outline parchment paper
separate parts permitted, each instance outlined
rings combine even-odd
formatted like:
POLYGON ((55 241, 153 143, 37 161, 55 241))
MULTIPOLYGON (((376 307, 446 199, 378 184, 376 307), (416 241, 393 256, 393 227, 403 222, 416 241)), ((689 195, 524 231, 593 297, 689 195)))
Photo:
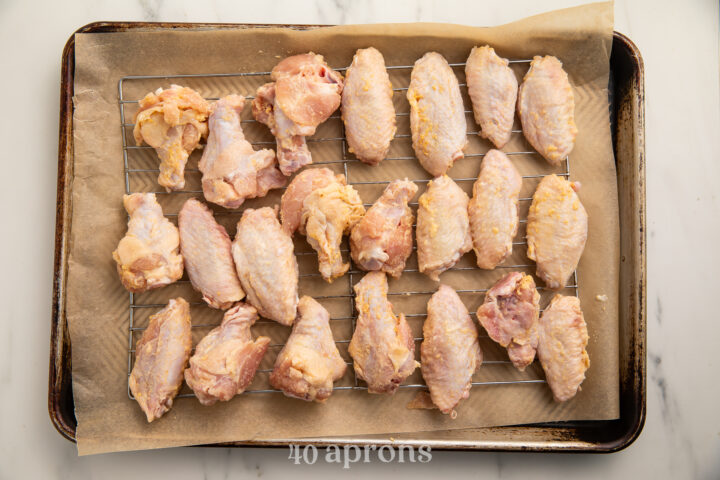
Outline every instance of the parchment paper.
MULTIPOLYGON (((246 440, 431 431, 564 420, 611 419, 618 417, 618 316, 617 309, 619 235, 616 178, 608 117, 607 90, 612 33, 612 3, 603 3, 559 11, 492 28, 437 24, 359 25, 309 30, 270 29, 80 34, 76 36, 73 209, 67 290, 67 310, 72 346, 73 388, 78 424, 77 437, 79 454, 246 440), (440 51, 451 63, 465 61, 473 45, 492 44, 501 56, 518 59, 551 53, 561 59, 574 87, 579 134, 571 159, 571 178, 582 183, 580 195, 590 217, 588 244, 579 266, 581 302, 589 328, 591 365, 580 393, 568 403, 556 404, 545 384, 476 386, 460 406, 455 420, 434 411, 405 409, 417 390, 403 388, 394 396, 372 396, 360 391, 336 391, 325 405, 309 404, 277 394, 246 394, 212 407, 203 407, 193 398, 179 398, 170 412, 150 425, 127 393, 128 295, 119 282, 111 253, 126 230, 126 216, 121 202, 125 189, 117 80, 126 75, 152 75, 268 71, 284 56, 308 51, 321 52, 332 67, 348 66, 356 49, 373 45, 383 53, 388 65, 410 65, 427 51, 440 51), (607 302, 596 301, 596 295, 607 295, 607 302)), ((414 160, 385 162, 377 170, 354 163, 350 175, 353 182, 402 177, 429 178, 414 160)), ((178 80, 211 98, 234 92, 252 96, 255 87, 268 79, 178 80)), ((485 289, 508 270, 488 272, 447 272, 441 279, 459 289, 485 289)), ((544 378, 537 361, 522 375, 508 365, 487 363, 476 375, 475 381, 544 378)), ((349 338, 351 313, 348 298, 320 300, 330 310, 335 338, 349 338)), ((164 303, 176 294, 197 302, 199 298, 186 282, 135 297, 138 304, 164 303)), ((347 276, 328 286, 314 276, 301 280, 301 293, 322 296, 348 293, 347 276)), ((391 291, 434 291, 438 285, 419 274, 405 273, 400 280, 391 281, 391 291)), ((391 297, 397 312, 424 314, 429 294, 391 297)), ((125 83, 123 97, 135 100, 170 81, 156 80, 125 83)), ((523 174, 553 172, 537 154, 512 157, 523 174)), ((338 141, 310 143, 316 162, 342 159, 338 141)), ((479 171, 480 157, 460 160, 450 172, 456 178, 474 178, 479 171)), ((193 325, 220 323, 222 313, 204 306, 192 307, 193 325)), ((156 183, 157 172, 131 174, 133 191, 161 190, 156 183)), ((131 169, 157 169, 155 153, 145 150, 130 154, 131 169)), ((288 328, 267 323, 255 326, 254 333, 269 335, 279 344, 288 336, 288 328)), ((176 213, 189 194, 157 195, 166 214, 176 213)), ((505 351, 484 337, 481 341, 486 360, 507 360, 505 351)), ((254 140, 273 141, 264 125, 248 124, 245 135, 254 140)), ((365 203, 371 204, 383 186, 357 186, 365 203)), ((412 155, 409 141, 394 140, 391 156, 412 155)), ((135 326, 143 326, 158 308, 135 309, 135 326)), ((217 218, 233 236, 238 215, 220 214, 217 218)), ((322 126, 315 137, 328 137, 339 130, 339 119, 322 126)), ((472 312, 482 303, 482 293, 461 296, 472 312)), ((487 151, 488 143, 471 134, 469 152, 487 151)), ((391 74, 394 87, 407 86, 410 70, 391 74)), ((520 135, 515 135, 506 152, 530 149, 520 135)), ((248 202, 243 207, 278 203, 277 191, 264 199, 248 202)), ((189 171, 186 190, 199 190, 199 173, 189 171)), ((301 258, 301 272, 318 272, 310 255, 301 258)), ((394 95, 397 111, 408 111, 404 93, 394 95)), ((521 197, 530 197, 537 183, 526 179, 521 197)), ((421 335, 422 316, 410 318, 414 333, 421 335)), ((527 264, 524 247, 515 249, 514 261, 527 264)), ((296 239, 297 251, 310 251, 303 237, 296 239)), ((270 369, 277 350, 267 357, 260 368, 270 369)), ((471 266, 475 257, 469 252, 458 265, 471 266)), ((210 329, 194 328, 194 343, 210 329)), ((126 122, 132 123, 133 104, 126 105, 126 122)), ((400 119, 398 133, 408 133, 407 121, 400 119)), ((520 79, 528 65, 515 65, 520 79)), ((473 181, 458 182, 469 193, 473 181)), ((468 130, 478 130, 469 113, 468 130)), ((196 169, 197 151, 187 167, 196 169)), ((543 292, 542 307, 549 301, 549 293, 543 292)), ((418 268, 413 255, 407 268, 418 268)), ((464 72, 459 68, 456 75, 464 83, 464 72)), ((408 382, 419 382, 419 370, 408 382)), ((353 382, 350 373, 341 383, 353 382)), ((465 91, 466 111, 471 108, 465 91)), ((330 165, 342 172, 340 163, 330 165)))

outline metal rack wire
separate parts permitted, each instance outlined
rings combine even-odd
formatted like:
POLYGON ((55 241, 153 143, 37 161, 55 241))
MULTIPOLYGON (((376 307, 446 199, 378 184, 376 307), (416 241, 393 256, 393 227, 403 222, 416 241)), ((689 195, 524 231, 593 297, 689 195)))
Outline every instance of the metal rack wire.
MULTIPOLYGON (((127 129, 133 126, 127 119, 126 107, 138 103, 139 99, 125 97, 125 87, 129 82, 153 80, 176 83, 185 79, 214 79, 240 77, 269 77, 270 72, 240 72, 238 73, 168 75, 135 75, 122 77, 118 83, 118 103, 120 111, 125 190, 126 194, 134 193, 131 187, 131 176, 137 174, 159 172, 157 168, 131 168, 129 161, 129 151, 153 149, 146 145, 129 145, 127 129)), ((342 135, 331 137, 308 137, 308 144, 323 142, 338 142, 341 146, 342 158, 312 162, 317 165, 340 164, 349 185, 385 185, 393 179, 373 181, 353 181, 347 165, 360 161, 348 157, 348 149, 343 126, 342 135)), ((145 327, 135 325, 135 311, 139 309, 159 309, 165 307, 165 303, 137 303, 134 293, 129 293, 128 314, 129 319, 127 369, 128 381, 133 366, 135 347, 135 332, 141 332, 145 327)), ((353 288, 355 276, 364 274, 364 272, 351 267, 347 274, 347 293, 331 295, 312 295, 316 300, 347 299, 350 316, 331 317, 331 321, 351 321, 353 333, 356 319, 353 288)), ((473 386, 546 383, 544 378, 472 381, 473 386)), ((366 390, 355 374, 351 362, 346 362, 353 373, 353 384, 335 386, 333 390, 366 390)), ((389 297, 404 295, 431 295, 435 291, 410 291, 388 292, 389 297)), ((499 265, 497 269, 534 269, 533 263, 499 265)), ((245 393, 279 393, 282 391, 272 388, 254 388, 252 383, 245 393)), ((487 288, 456 289, 459 294, 483 294, 489 289, 487 288)), ((572 285, 567 286, 575 296, 579 296, 578 273, 574 271, 572 285)), ((563 171, 551 173, 570 178, 570 164, 568 156, 563 163, 563 171)), ((532 150, 520 151, 505 151, 505 155, 540 155, 532 150)), ((388 71, 411 71, 412 65, 387 66, 388 71)), ((512 363, 507 360, 484 360, 483 365, 506 365, 512 363)), ((387 157, 383 162, 414 160, 414 156, 387 157)), ((427 388, 424 383, 401 384, 399 388, 427 388)), ((273 141, 252 141, 253 146, 264 147, 275 145, 273 141)), ((202 195, 202 190, 185 189, 174 193, 202 195)), ((543 178, 546 174, 522 174, 523 180, 543 178)), ((456 265, 448 271, 478 270, 478 267, 465 267, 456 265)), ((300 282, 309 277, 320 277, 319 272, 300 274, 300 282)), ((474 182, 476 177, 463 178, 453 177, 454 182, 474 182)), ((285 343, 272 343, 269 348, 278 352, 285 343)), ((466 158, 483 157, 486 153, 465 153, 466 158)), ((395 87, 394 94, 404 94, 408 87, 395 87)), ((421 312, 404 315, 409 318, 427 316, 421 312)), ((511 60, 510 64, 527 64, 531 60, 511 60)), ((217 324, 194 324, 193 328, 213 327, 217 324)), ((336 340, 335 344, 342 345, 351 342, 349 338, 336 340)), ((233 212, 219 212, 215 215, 238 215, 243 211, 233 212)), ((273 369, 257 369, 257 374, 269 374, 273 369)), ((410 138, 409 134, 395 134, 395 139, 410 138)), ((513 242, 514 246, 527 245, 525 239, 513 242)), ((315 252, 296 252, 297 256, 315 255, 315 252)), ((167 195, 166 191, 157 189, 148 193, 167 195)), ((418 268, 406 268, 403 273, 419 272, 418 268)), ((258 123, 253 119, 242 119, 243 124, 258 123)), ((451 67, 464 67, 466 63, 451 63, 451 67)), ((400 111, 396 117, 407 117, 409 113, 400 111)), ((519 202, 530 202, 532 197, 522 197, 519 202)), ((177 398, 195 396, 191 393, 181 394, 177 398)), ((261 319, 255 325, 272 322, 261 319)), ((469 131, 467 135, 477 135, 479 131, 469 131)), ((205 304, 202 302, 190 302, 192 306, 205 304)), ((339 119, 340 115, 336 113, 329 119, 339 119)), ((197 169, 187 168, 185 172, 197 172, 197 169)), ((527 223, 527 218, 520 218, 520 224, 527 223)), ((134 399, 128 385, 128 397, 134 399)), ((206 97, 207 100, 217 100, 219 97, 206 97)), ((177 284, 188 283, 188 280, 179 280, 177 284)), ((430 180, 413 180, 421 184, 430 180)), ((416 343, 422 341, 422 337, 415 337, 416 343)), ((521 134, 522 130, 516 129, 513 134, 521 134)), ((348 67, 335 69, 345 72, 348 67)), ((166 213, 169 218, 178 214, 166 213)), ((472 114, 472 110, 465 110, 465 114, 472 114)), ((539 286, 537 290, 544 291, 545 287, 539 286)), ((346 247, 340 252, 349 253, 346 247)), ((461 88, 465 88, 466 84, 460 83, 461 88)), ((410 202, 413 207, 418 202, 410 202)), ((255 98, 250 94, 247 99, 255 98)), ((345 280, 340 278, 337 282, 345 280)))

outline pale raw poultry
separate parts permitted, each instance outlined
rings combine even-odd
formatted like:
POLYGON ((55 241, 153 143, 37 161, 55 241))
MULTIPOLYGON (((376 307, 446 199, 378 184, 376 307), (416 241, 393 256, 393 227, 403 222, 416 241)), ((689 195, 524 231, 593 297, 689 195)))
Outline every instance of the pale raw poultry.
POLYGON ((159 89, 146 95, 139 103, 139 109, 135 116, 133 135, 138 146, 144 142, 154 148, 160 160, 158 183, 168 191, 181 190, 185 186, 184 171, 190 153, 198 146, 200 139, 206 136, 208 132, 207 119, 210 113, 210 104, 194 90, 173 84, 169 89, 159 89))
POLYGON ((241 123, 241 114, 245 101, 244 97, 237 95, 227 95, 214 104, 209 120, 209 132, 208 141, 198 166, 202 174, 202 187, 204 196, 207 201, 232 209, 237 208, 247 199, 265 196, 270 189, 280 188, 285 185, 286 179, 277 167, 275 153, 269 149, 255 151, 250 143, 245 138, 241 123))
POLYGON ((350 237, 350 246, 352 259, 359 268, 366 271, 380 270, 389 274, 394 277, 399 277, 402 273, 407 259, 412 252, 412 227, 414 220, 414 216, 408 204, 416 194, 418 186, 407 178, 403 180, 395 180, 390 183, 378 199, 367 211, 360 221, 353 227, 350 237))
POLYGON ((180 279, 183 273, 183 258, 179 252, 180 241, 177 227, 164 217, 162 210, 156 199, 155 194, 149 193, 135 193, 123 196, 123 204, 130 217, 126 235, 122 238, 113 254, 123 286, 130 292, 138 293, 168 285, 180 279))

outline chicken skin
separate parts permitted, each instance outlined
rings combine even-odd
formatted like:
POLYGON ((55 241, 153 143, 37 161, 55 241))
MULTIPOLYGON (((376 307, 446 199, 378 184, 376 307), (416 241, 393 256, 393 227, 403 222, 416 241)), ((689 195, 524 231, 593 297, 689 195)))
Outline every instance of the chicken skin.
POLYGON ((181 387, 183 378, 183 371, 188 361, 192 347, 190 310, 188 302, 179 297, 170 300, 167 306, 149 318, 149 324, 135 348, 135 362, 129 380, 129 387, 134 397, 146 415, 148 423, 159 418, 172 407, 174 399, 181 387))
POLYGON ((345 273, 349 268, 349 262, 343 262, 340 246, 343 235, 349 233, 366 212, 358 193, 353 187, 336 181, 325 187, 315 190, 305 199, 302 213, 300 230, 306 237, 309 244, 318 254, 319 271, 325 280, 329 282, 345 273))
POLYGON ((539 321, 539 330, 538 357, 546 375, 547 381, 557 402, 564 402, 575 396, 585 378, 585 373, 591 364, 586 349, 589 339, 586 323, 577 297, 558 295, 554 296, 539 321))
POLYGON ((511 272, 499 280, 486 294, 484 302, 477 310, 477 317, 480 324, 484 327, 491 339, 507 349, 509 357, 515 367, 522 371, 533 362, 538 344, 537 322, 538 322, 540 297, 532 277, 519 272, 511 272))
POLYGON ((139 103, 139 109, 135 116, 133 135, 138 146, 144 142, 154 148, 160 160, 160 172, 158 183, 169 191, 182 189, 185 185, 184 170, 190 153, 197 147, 201 137, 207 136, 208 131, 207 120, 210 110, 210 104, 194 90, 173 84, 170 89, 159 89, 146 95, 139 103))
POLYGON ((281 200, 281 216, 284 230, 291 234, 296 228, 306 237, 309 244, 318 254, 319 270, 325 280, 330 282, 335 278, 344 274, 349 268, 349 263, 344 263, 340 250, 342 236, 350 231, 366 212, 357 191, 346 183, 344 175, 334 175, 329 169, 307 169, 295 177, 288 187, 281 200))
POLYGON ((445 414, 454 413, 453 410, 462 399, 468 398, 474 372, 482 364, 482 353, 479 346, 477 329, 470 317, 467 309, 454 289, 446 285, 441 285, 428 302, 428 315, 423 325, 423 341, 421 345, 421 368, 423 377, 428 386, 433 403, 445 414))
POLYGON ((509 140, 511 136, 518 90, 518 83, 515 75, 508 65, 508 60, 499 57, 491 46, 473 47, 465 68, 468 92, 472 102, 475 120, 480 127, 479 135, 490 140, 498 149, 502 148, 509 140))
POLYGON ((587 240, 588 224, 587 214, 575 191, 580 186, 576 183, 572 183, 559 176, 551 175, 543 178, 536 190, 529 210, 527 228, 528 258, 537 262, 537 276, 543 280, 548 288, 555 289, 563 288, 576 268, 584 249, 587 240))
POLYGON ((410 106, 410 122, 413 148, 419 161, 424 168, 435 177, 445 174, 455 161, 464 156, 463 150, 467 145, 467 127, 462 99, 458 81, 452 69, 443 56, 435 52, 429 52, 415 62, 407 95, 410 106))
POLYGON ((380 270, 396 277, 400 276, 405 266, 405 262, 412 252, 412 228, 414 217, 408 203, 414 196, 418 188, 416 184, 406 178, 405 180, 394 180, 386 188, 383 193, 357 224, 353 227, 350 237, 351 256, 356 265, 363 270, 367 271, 380 270))
POLYGON ((332 70, 324 61, 323 56, 310 53, 286 57, 272 70, 271 77, 273 81, 260 87, 253 102, 253 114, 256 120, 268 126, 276 138, 279 167, 284 175, 290 175, 305 165, 312 163, 312 158, 304 137, 314 134, 318 125, 326 120, 340 105, 343 86, 343 78, 341 74, 332 70))
POLYGON ((252 381, 258 367, 269 346, 270 338, 262 336, 253 341, 250 328, 258 318, 255 308, 242 302, 225 312, 221 325, 210 331, 197 345, 194 354, 189 361, 189 366, 184 373, 186 383, 194 392, 201 404, 209 406, 219 401, 226 401, 243 392, 252 381))
POLYGON ((394 394, 398 387, 419 365, 414 358, 414 338, 404 315, 396 317, 392 309, 392 305, 387 299, 388 285, 385 273, 376 271, 367 273, 354 287, 356 297, 355 302, 358 313, 356 325, 349 347, 349 352, 354 361, 355 375, 367 383, 369 393, 381 393, 394 394))
POLYGON ((346 72, 345 83, 342 95, 342 113, 349 150, 361 161, 370 165, 377 165, 385 158, 396 131, 396 121, 393 100, 393 90, 382 54, 375 48, 371 47, 366 49, 358 49, 351 65, 346 72))
POLYGON ((122 238, 113 254, 123 286, 130 292, 139 293, 171 284, 181 278, 183 273, 183 259, 179 252, 179 235, 177 227, 164 217, 162 210, 156 200, 155 193, 135 193, 123 197, 124 206, 130 217, 126 235, 122 238))
POLYGON ((419 201, 416 235, 419 270, 435 281, 439 281, 439 275, 453 266, 467 252, 472 248, 468 210, 469 199, 466 193, 451 179, 446 174, 429 182, 426 191, 420 196, 419 201))
POLYGON ((567 74, 562 68, 562 64, 555 56, 535 56, 519 90, 517 106, 524 134, 529 143, 552 165, 558 166, 572 151, 577 133, 574 117, 574 98, 567 74))
POLYGON ((288 326, 292 324, 296 316, 298 301, 298 266, 291 237, 282 229, 276 215, 276 211, 268 206, 257 210, 246 209, 237 225, 237 231, 232 247, 232 252, 238 276, 249 303, 255 307, 262 316, 288 326))
POLYGON ((330 170, 326 168, 309 168, 302 171, 296 175, 288 186, 281 199, 280 210, 280 217, 283 228, 288 234, 292 235, 300 226, 302 216, 303 204, 308 195, 313 191, 327 186, 335 181, 345 184, 345 178, 343 174, 336 175, 330 170))
POLYGON ((270 376, 270 384, 283 391, 286 396, 297 398, 307 401, 323 402, 332 394, 333 382, 343 376, 347 367, 335 344, 329 322, 329 314, 325 308, 309 296, 302 296, 298 306, 298 316, 293 326, 292 332, 281 352, 278 354, 273 371, 270 376))
POLYGON ((518 229, 518 209, 519 195, 522 184, 522 177, 506 155, 498 150, 490 150, 483 159, 478 178, 473 187, 473 196, 469 204, 469 215, 471 234, 478 267, 484 269, 493 269, 507 258, 512 252, 513 239, 518 229))
POLYGON ((199 164, 199 170, 203 172, 202 187, 205 199, 210 202, 229 208, 237 208, 248 198, 264 197, 270 189, 285 186, 286 178, 277 168, 274 151, 267 149, 255 151, 250 143, 245 139, 241 124, 240 116, 246 99, 238 95, 230 95, 220 99, 213 107, 209 120, 209 134, 208 141, 199 164))
POLYGON ((186 201, 179 213, 178 219, 181 249, 185 262, 185 266, 191 283, 203 296, 203 300, 211 307, 226 310, 236 302, 244 298, 245 294, 236 273, 231 252, 231 240, 223 226, 217 224, 210 209, 198 200, 191 198, 186 201))

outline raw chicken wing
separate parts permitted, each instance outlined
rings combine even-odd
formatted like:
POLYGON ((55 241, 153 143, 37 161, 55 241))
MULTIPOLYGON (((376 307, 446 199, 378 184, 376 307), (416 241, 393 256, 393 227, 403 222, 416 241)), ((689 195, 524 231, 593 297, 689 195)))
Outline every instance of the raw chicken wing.
POLYGON ((271 77, 274 82, 263 85, 259 88, 253 101, 253 114, 256 120, 268 126, 276 138, 278 162, 283 174, 289 175, 313 161, 304 137, 314 134, 317 126, 328 118, 340 105, 343 86, 342 75, 332 70, 324 61, 323 56, 312 53, 290 56, 283 60, 272 70, 271 77))
POLYGON ((269 207, 255 209, 246 209, 237 225, 237 231, 232 247, 232 252, 238 276, 249 303, 255 307, 262 316, 288 326, 292 324, 296 316, 298 301, 298 266, 291 237, 282 229, 276 215, 276 210, 269 207))
POLYGON ((312 191, 325 187, 331 183, 338 182, 345 184, 345 178, 342 174, 336 175, 330 170, 326 168, 309 168, 302 171, 296 175, 288 186, 281 199, 280 210, 280 217, 283 228, 288 234, 292 235, 300 226, 304 201, 312 191))
POLYGON ((467 144, 467 127, 462 99, 457 78, 444 57, 437 52, 429 52, 416 62, 412 71, 407 97, 410 104, 410 122, 413 147, 417 157, 423 167, 434 176, 439 176, 445 173, 456 161, 464 156, 463 150, 467 144))
POLYGON ((121 280, 126 289, 135 294, 170 284, 181 278, 183 273, 183 259, 179 252, 179 235, 177 227, 164 217, 162 210, 156 200, 155 193, 136 193, 129 195, 125 195, 123 199, 124 207, 130 216, 127 233, 119 243, 113 254, 121 280))
POLYGON ((535 56, 519 90, 517 106, 524 134, 529 143, 552 165, 556 166, 567 157, 573 148, 577 132, 574 116, 574 96, 567 75, 558 59, 552 56, 535 56))
POLYGON ((342 95, 342 113, 349 150, 360 160, 371 165, 376 165, 385 158, 396 131, 396 121, 393 100, 393 91, 382 54, 375 48, 358 49, 346 73, 345 84, 342 95))
POLYGON ((477 317, 479 322, 485 329, 490 337, 496 342, 507 349, 509 357, 515 367, 522 371, 533 362, 538 343, 537 330, 537 324, 539 312, 539 296, 532 277, 519 272, 511 272, 499 280, 486 294, 484 302, 477 310, 477 317))
POLYGON ((285 345, 277 357, 273 371, 270 376, 270 384, 283 391, 287 396, 309 401, 323 402, 331 395, 334 381, 342 377, 346 371, 347 365, 340 355, 334 341, 329 322, 329 314, 325 308, 309 296, 305 296, 300 299, 298 310, 298 316, 293 326, 292 332, 285 345))
POLYGON ((564 402, 574 397, 585 377, 585 372, 590 367, 590 361, 586 349, 589 338, 586 323, 577 297, 564 296, 557 294, 551 301, 539 321, 539 332, 538 357, 545 372, 547 381, 553 393, 555 400, 559 402, 564 402))
POLYGON ((587 214, 575 191, 580 186, 576 183, 571 183, 562 177, 551 175, 542 179, 535 193, 529 210, 527 227, 528 258, 537 262, 537 276, 543 280, 549 289, 562 289, 577 266, 586 244, 588 228, 588 219, 587 214))
POLYGON ((512 131, 518 88, 517 78, 508 65, 508 60, 499 57, 491 46, 473 47, 465 68, 468 92, 472 102, 475 120, 480 127, 479 135, 484 138, 488 138, 499 150, 509 141, 512 131))
POLYGON ((245 102, 245 98, 238 95, 230 95, 220 99, 213 107, 209 120, 209 134, 208 141, 199 164, 199 169, 203 172, 202 183, 203 192, 206 200, 228 208, 238 208, 246 199, 265 196, 270 189, 279 188, 285 185, 286 178, 277 168, 274 151, 267 149, 255 151, 250 143, 245 139, 241 124, 240 115, 245 102))
POLYGON ((469 198, 467 194, 451 179, 446 174, 429 182, 427 189, 419 198, 417 225, 416 233, 417 239, 417 248, 419 269, 435 281, 439 281, 439 275, 450 268, 467 252, 472 248, 468 211, 469 198))
POLYGON ((467 309, 454 289, 446 285, 441 285, 428 302, 428 315, 423 326, 423 341, 421 345, 421 368, 423 377, 428 386, 433 403, 445 414, 452 413, 459 402, 469 396, 473 374, 482 362, 482 353, 479 346, 477 329, 470 317, 467 309))
POLYGON ((145 413, 148 423, 159 418, 172 407, 174 399, 182 385, 183 373, 192 347, 191 324, 189 305, 183 298, 170 299, 166 307, 149 318, 149 323, 141 338, 136 344, 135 361, 129 380, 129 387, 135 399, 145 413))
POLYGON ((258 318, 255 308, 243 303, 239 303, 225 313, 221 325, 210 331, 197 345, 194 354, 190 359, 189 366, 184 373, 186 382, 193 391, 202 405, 210 406, 219 401, 227 401, 244 391, 251 382, 259 365, 269 346, 270 338, 262 336, 253 341, 250 328, 258 318))
POLYGON ((493 269, 512 253, 512 243, 518 228, 518 204, 522 178, 517 170, 505 154, 497 150, 490 150, 483 159, 479 176, 473 187, 473 196, 469 205, 469 214, 471 233, 478 267, 485 269, 493 269))
POLYGON ((201 137, 205 137, 208 131, 207 120, 211 106, 196 92, 190 88, 172 85, 170 89, 164 90, 160 88, 156 92, 147 94, 139 103, 139 109, 135 116, 135 124, 133 132, 137 145, 141 145, 143 141, 154 148, 160 159, 158 183, 168 191, 181 189, 185 186, 184 171, 190 153, 197 147, 201 137))
POLYGON ((405 180, 395 180, 390 183, 376 202, 368 210, 362 219, 353 227, 350 238, 350 245, 352 258, 358 267, 365 271, 380 270, 398 278, 404 269, 406 260, 412 252, 412 227, 414 219, 413 214, 408 204, 417 191, 417 186, 406 178, 405 180))
POLYGON ((419 365, 414 358, 414 341, 412 333, 404 315, 396 317, 392 309, 392 305, 387 299, 388 285, 385 273, 375 271, 367 273, 354 287, 356 298, 355 302, 358 313, 356 325, 349 347, 349 352, 354 361, 355 375, 367 383, 369 393, 395 393, 398 387, 419 365))
POLYGON ((228 308, 245 296, 236 273, 231 252, 231 241, 225 229, 216 222, 210 209, 198 200, 191 198, 186 201, 178 216, 181 249, 185 262, 185 267, 193 287, 203 295, 203 299, 212 307, 224 310, 228 308))

